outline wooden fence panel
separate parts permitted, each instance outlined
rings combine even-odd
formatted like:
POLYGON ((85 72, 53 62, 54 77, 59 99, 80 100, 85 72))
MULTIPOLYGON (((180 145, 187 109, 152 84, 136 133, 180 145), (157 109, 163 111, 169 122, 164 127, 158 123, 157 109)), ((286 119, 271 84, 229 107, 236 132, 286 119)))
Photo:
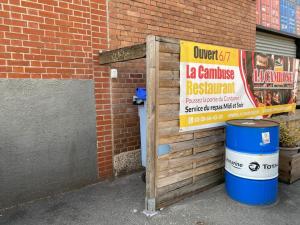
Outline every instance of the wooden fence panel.
POLYGON ((157 122, 155 125, 156 140, 152 143, 157 143, 157 148, 161 145, 168 145, 170 149, 168 153, 160 156, 156 155, 155 168, 155 191, 156 209, 173 203, 191 194, 207 189, 223 182, 224 152, 224 128, 217 128, 185 132, 179 132, 179 114, 180 92, 180 80, 179 67, 180 63, 179 54, 180 51, 179 40, 173 39, 156 37, 156 41, 159 42, 159 48, 158 56, 156 56, 159 60, 157 67, 156 80, 158 84, 156 91, 157 100, 156 105, 156 116, 157 122))

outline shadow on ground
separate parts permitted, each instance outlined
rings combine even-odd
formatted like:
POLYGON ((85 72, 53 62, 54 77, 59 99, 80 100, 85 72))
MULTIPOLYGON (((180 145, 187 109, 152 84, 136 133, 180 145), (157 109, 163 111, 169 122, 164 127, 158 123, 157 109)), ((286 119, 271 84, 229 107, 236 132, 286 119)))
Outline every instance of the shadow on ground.
POLYGON ((102 182, 82 189, 29 203, 24 204, 17 207, 0 212, 0 224, 11 225, 123 225, 212 225, 300 225, 300 182, 290 185, 280 184, 280 191, 279 200, 277 204, 271 206, 261 207, 253 207, 240 204, 229 199, 226 195, 224 189, 224 185, 220 185, 208 191, 195 195, 159 212, 159 214, 151 218, 145 217, 142 213, 144 205, 145 184, 140 180, 141 173, 131 175, 120 178, 112 182, 102 182))

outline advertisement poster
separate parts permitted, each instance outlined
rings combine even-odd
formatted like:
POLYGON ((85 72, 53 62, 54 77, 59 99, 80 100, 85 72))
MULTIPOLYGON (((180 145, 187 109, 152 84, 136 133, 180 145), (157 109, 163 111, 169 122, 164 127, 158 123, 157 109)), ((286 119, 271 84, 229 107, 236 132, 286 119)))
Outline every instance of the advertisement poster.
POLYGON ((212 45, 184 41, 180 41, 180 130, 181 132, 224 125, 224 121, 243 118, 268 118, 275 114, 295 111, 296 105, 297 81, 299 69, 299 60, 290 57, 271 55, 212 45))

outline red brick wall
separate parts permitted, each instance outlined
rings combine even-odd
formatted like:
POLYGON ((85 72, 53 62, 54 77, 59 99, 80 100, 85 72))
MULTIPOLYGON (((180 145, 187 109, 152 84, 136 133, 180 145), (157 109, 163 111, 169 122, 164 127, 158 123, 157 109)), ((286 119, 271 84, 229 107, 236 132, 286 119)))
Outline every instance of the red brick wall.
POLYGON ((112 81, 112 87, 107 67, 99 67, 98 62, 98 50, 112 49, 145 41, 146 35, 152 34, 249 49, 255 49, 255 1, 249 0, 233 1, 214 1, 204 0, 200 1, 190 0, 185 1, 157 0, 109 0, 109 23, 107 25, 106 0, 26 0, 1 0, 0 5, 0 78, 66 79, 95 79, 95 95, 96 101, 99 173, 99 177, 108 177, 112 175, 112 151, 113 147, 112 132, 112 126, 114 126, 114 145, 115 153, 137 149, 139 147, 138 120, 136 107, 131 105, 131 97, 134 93, 135 87, 144 85, 144 65, 139 63, 138 69, 128 70, 119 65, 120 75, 118 79, 112 81), (113 119, 111 108, 111 96, 113 103, 113 119), (120 87, 124 88, 124 92, 120 93, 120 87), (106 41, 109 33, 110 42, 106 41))
POLYGON ((114 154, 120 154, 118 153, 134 150, 140 149, 140 134, 139 127, 138 106, 132 104, 132 98, 135 93, 135 89, 138 87, 145 87, 145 59, 141 59, 139 60, 134 60, 129 62, 112 65, 113 68, 117 68, 119 74, 117 79, 112 79, 112 106, 113 122, 114 150, 114 154))
POLYGON ((31 0, 1 0, 0 5, 0 78, 22 78, 45 79, 95 79, 95 89, 97 120, 99 175, 104 178, 112 175, 112 136, 110 90, 110 80, 108 74, 108 68, 98 66, 98 51, 108 49, 107 32, 107 25, 106 0, 31 0))
POLYGON ((197 0, 188 0, 184 1, 178 0, 135 0, 131 1, 121 0, 110 0, 109 5, 110 31, 111 47, 115 48, 145 41, 146 35, 152 34, 214 44, 253 50, 255 46, 256 18, 256 1, 250 0, 227 0, 229 1, 217 0, 213 1, 209 0, 195 1, 197 0))
POLYGON ((90 10, 89 4, 77 4, 66 1, 47 1, 43 0, 33 1, 4 0, 2 1, 0 13, 1 17, 1 51, 3 60, 1 64, 1 77, 10 78, 74 78, 92 78, 93 73, 91 61, 92 53, 91 39, 90 10))
MULTIPOLYGON (((121 0, 109 0, 109 24, 110 48, 113 49, 138 43, 145 42, 146 35, 158 35, 214 44, 219 45, 253 50, 255 49, 256 17, 256 1, 250 0, 242 0, 238 1, 232 0, 227 1, 219 0, 214 1, 206 0, 199 1, 191 0, 182 1, 176 0, 135 0, 131 1, 121 0)), ((141 79, 130 79, 132 65, 120 65, 121 76, 112 82, 113 104, 113 117, 114 151, 115 154, 125 151, 133 150, 139 148, 139 135, 136 134, 139 128, 138 123, 130 122, 138 119, 137 110, 131 107, 131 97, 134 93, 134 88, 144 83, 141 79), (123 88, 123 92, 118 88, 123 88)), ((139 72, 141 73, 145 72, 145 67, 141 64, 139 72)))
POLYGON ((93 55, 93 70, 95 86, 95 91, 97 123, 96 125, 97 129, 98 166, 99 172, 99 177, 104 178, 111 177, 113 174, 112 151, 113 147, 112 132, 112 125, 111 102, 111 85, 109 72, 108 67, 99 66, 99 57, 98 55, 100 50, 108 50, 108 40, 107 9, 106 0, 90 0, 91 20, 91 36, 93 55))

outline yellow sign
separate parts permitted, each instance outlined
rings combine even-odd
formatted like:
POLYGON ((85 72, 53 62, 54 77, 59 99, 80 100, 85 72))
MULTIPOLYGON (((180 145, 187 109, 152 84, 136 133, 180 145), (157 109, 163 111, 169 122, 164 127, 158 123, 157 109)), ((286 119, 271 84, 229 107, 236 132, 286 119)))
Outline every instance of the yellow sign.
POLYGON ((181 115, 180 118, 180 127, 198 126, 208 124, 218 123, 230 120, 236 119, 249 118, 253 118, 258 116, 274 114, 285 112, 288 112, 296 110, 295 109, 296 104, 287 104, 285 105, 271 106, 246 109, 232 110, 216 112, 211 112, 198 114, 186 115, 181 115))
POLYGON ((206 44, 185 41, 181 41, 180 43, 181 49, 185 50, 180 52, 180 61, 182 62, 197 63, 208 64, 212 64, 232 66, 238 66, 238 57, 239 53, 238 49, 229 48, 206 44))
POLYGON ((292 112, 296 106, 297 76, 300 68, 298 59, 294 59, 282 56, 270 55, 230 48, 200 43, 181 41, 180 44, 180 131, 187 131, 218 126, 229 120, 244 118, 256 118, 269 117, 273 114, 285 112, 292 112))

